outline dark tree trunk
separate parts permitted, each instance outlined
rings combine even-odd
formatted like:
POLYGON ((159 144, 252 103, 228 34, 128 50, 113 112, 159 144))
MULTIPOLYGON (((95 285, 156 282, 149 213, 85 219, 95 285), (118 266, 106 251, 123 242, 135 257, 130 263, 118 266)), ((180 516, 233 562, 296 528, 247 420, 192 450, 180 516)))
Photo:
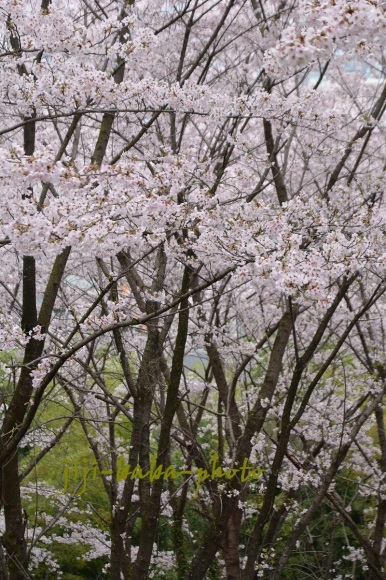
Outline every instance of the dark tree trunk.
POLYGON ((226 575, 227 580, 241 580, 240 558, 239 555, 240 530, 242 519, 242 510, 236 506, 228 522, 226 534, 225 534, 222 546, 222 552, 225 563, 226 575))

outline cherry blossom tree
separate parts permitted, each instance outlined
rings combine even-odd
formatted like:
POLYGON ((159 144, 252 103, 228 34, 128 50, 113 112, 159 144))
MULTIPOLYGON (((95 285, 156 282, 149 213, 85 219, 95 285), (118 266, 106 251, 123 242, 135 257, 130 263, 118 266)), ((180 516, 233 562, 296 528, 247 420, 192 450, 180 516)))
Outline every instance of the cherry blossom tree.
POLYGON ((306 537, 317 554, 317 536, 312 531, 328 513, 345 540, 344 549, 327 549, 325 563, 311 557, 305 562, 317 577, 342 578, 353 562, 373 578, 385 577, 386 441, 383 405, 385 392, 385 189, 385 3, 377 0, 329 1, 187 0, 183 2, 84 0, 30 2, 1 0, 0 244, 3 257, 0 280, 2 419, 0 444, 3 578, 26 579, 43 560, 56 575, 61 568, 48 546, 51 541, 89 545, 85 558, 109 557, 103 572, 112 579, 149 577, 164 569, 177 578, 199 580, 210 574, 231 579, 284 578, 298 572, 306 537), (32 491, 22 481, 58 450, 75 424, 82 432, 99 473, 110 511, 101 528, 74 519, 73 496, 62 498, 57 513, 33 525, 24 508, 32 491), (158 468, 171 471, 176 462, 186 474, 183 479, 122 476, 121 459, 145 472, 158 468), (172 549, 158 551, 157 534, 164 517, 170 530, 172 549), (48 436, 44 425, 46 409, 61 409, 48 436), (262 471, 254 481, 241 475, 245 460, 262 471), (39 450, 25 462, 20 451, 28 445, 39 450), (214 478, 214 458, 230 477, 214 478))

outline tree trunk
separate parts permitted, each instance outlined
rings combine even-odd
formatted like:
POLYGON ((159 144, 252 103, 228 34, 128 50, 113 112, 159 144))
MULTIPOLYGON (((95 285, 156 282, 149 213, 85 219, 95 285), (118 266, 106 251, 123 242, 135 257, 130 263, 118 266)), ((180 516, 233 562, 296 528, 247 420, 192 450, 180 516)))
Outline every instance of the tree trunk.
POLYGON ((237 507, 233 512, 228 522, 226 534, 225 534, 222 546, 222 551, 226 569, 226 576, 227 580, 241 580, 241 574, 239 552, 239 542, 240 530, 242 519, 242 510, 237 507))
POLYGON ((24 580, 29 577, 27 571, 28 565, 27 544, 25 540, 25 534, 26 520, 23 516, 19 481, 18 454, 16 450, 12 456, 8 459, 3 467, 3 480, 5 484, 3 488, 3 495, 5 522, 6 531, 2 537, 3 544, 7 551, 9 575, 9 580, 24 580))

